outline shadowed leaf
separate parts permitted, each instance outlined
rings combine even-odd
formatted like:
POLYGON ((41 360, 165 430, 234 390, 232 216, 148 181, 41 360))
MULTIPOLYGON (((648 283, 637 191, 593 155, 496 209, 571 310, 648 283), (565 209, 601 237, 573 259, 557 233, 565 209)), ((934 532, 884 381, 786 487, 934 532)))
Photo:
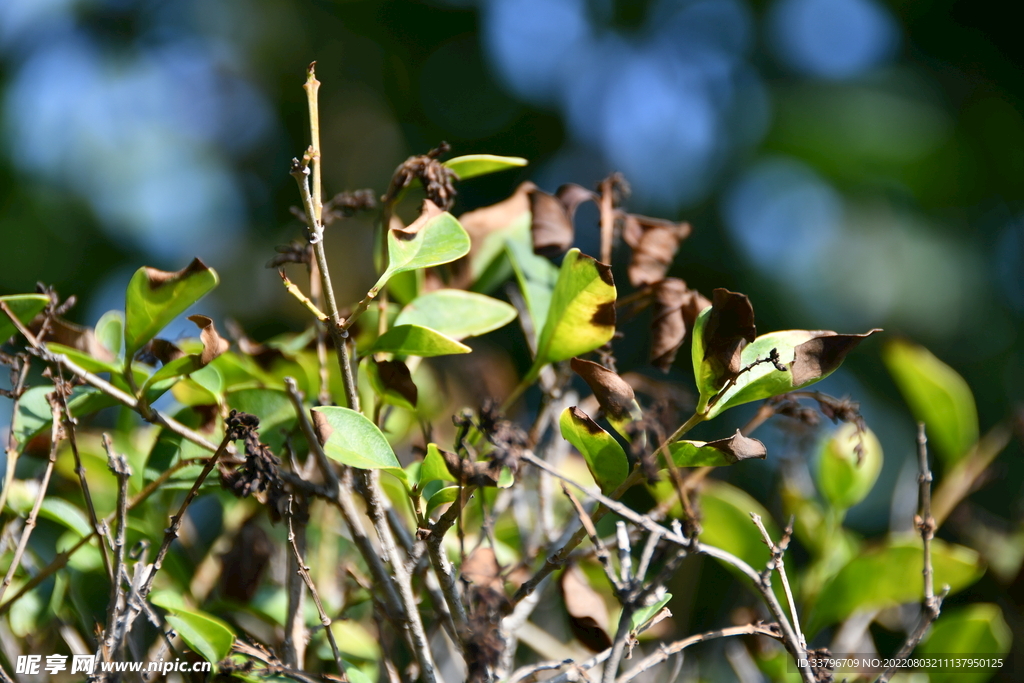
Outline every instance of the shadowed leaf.
POLYGON ((532 219, 531 228, 534 253, 548 257, 555 257, 567 251, 572 245, 574 238, 574 232, 572 220, 565 207, 559 199, 536 188, 529 196, 532 219))
POLYGON ((218 334, 211 318, 201 315, 194 315, 187 318, 200 328, 200 338, 204 347, 199 354, 179 355, 180 349, 166 341, 164 349, 172 352, 164 356, 165 364, 146 381, 141 390, 141 394, 148 397, 151 391, 161 393, 169 389, 178 378, 192 373, 203 368, 228 349, 229 343, 218 334))
POLYGON ((367 374, 374 389, 386 402, 415 410, 418 398, 418 390, 412 379, 408 366, 402 361, 377 361, 370 356, 366 365, 367 374))
POLYGON ((924 348, 906 341, 894 340, 883 348, 883 359, 916 419, 926 424, 930 443, 947 466, 954 464, 966 455, 979 438, 978 419, 974 396, 965 380, 955 371, 924 348))
POLYGON ((610 624, 606 606, 601 596, 588 583, 585 575, 576 565, 567 568, 562 575, 560 584, 573 635, 591 651, 600 652, 610 647, 612 643, 608 633, 610 624))
MULTIPOLYGON (((823 587, 811 612, 806 632, 809 639, 825 626, 843 620, 855 611, 872 610, 913 602, 920 602, 922 594, 923 552, 919 536, 909 536, 891 539, 882 546, 856 555, 823 587)), ((949 585, 953 594, 974 583, 985 572, 979 563, 979 556, 974 550, 934 539, 931 546, 935 586, 949 585)))
POLYGON ((713 304, 707 317, 702 336, 703 354, 703 365, 699 383, 702 393, 706 387, 717 391, 730 379, 736 378, 743 366, 741 354, 744 348, 756 338, 753 310, 748 297, 720 288, 713 291, 713 304))
MULTIPOLYGON (((976 603, 958 608, 943 609, 941 617, 931 628, 930 632, 913 656, 928 657, 946 657, 959 655, 965 657, 998 658, 1009 653, 1012 641, 1012 632, 1005 620, 999 605, 991 603, 976 603)), ((979 667, 968 673, 958 671, 952 672, 929 672, 929 683, 954 683, 960 681, 978 681, 989 680, 996 672, 994 668, 979 667)))
POLYGON ((828 439, 822 445, 818 466, 817 479, 818 489, 822 495, 835 509, 846 510, 865 498, 874 486, 883 465, 883 454, 881 445, 873 432, 866 428, 860 431, 855 423, 845 423, 828 439))

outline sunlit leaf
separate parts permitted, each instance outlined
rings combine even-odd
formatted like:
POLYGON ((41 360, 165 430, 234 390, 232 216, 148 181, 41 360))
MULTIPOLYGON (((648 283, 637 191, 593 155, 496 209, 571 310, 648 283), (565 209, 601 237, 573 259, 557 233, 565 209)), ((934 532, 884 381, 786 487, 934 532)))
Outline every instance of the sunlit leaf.
POLYGON ((370 351, 372 353, 388 352, 401 356, 413 356, 430 357, 457 354, 470 353, 472 349, 467 346, 432 329, 418 325, 406 324, 393 327, 377 339, 370 351))
POLYGON ((582 254, 577 248, 567 253, 560 269, 542 330, 539 335, 535 362, 527 376, 534 377, 546 364, 565 360, 595 350, 610 340, 615 332, 615 303, 616 293, 610 267, 582 254))
POLYGON ((473 154, 453 158, 443 162, 443 165, 454 171, 461 181, 478 176, 525 166, 529 163, 526 159, 518 157, 509 157, 486 154, 473 154))
POLYGON ((234 634, 228 625, 216 618, 204 613, 182 610, 178 610, 166 616, 167 623, 174 628, 185 643, 194 651, 210 662, 215 664, 228 655, 234 640, 234 634))
POLYGON ((669 446, 673 464, 680 467, 717 466, 727 466, 746 459, 765 459, 767 454, 764 444, 758 440, 743 436, 738 430, 733 436, 710 442, 681 440, 673 443, 669 446))
POLYGON ((156 336, 165 326, 215 287, 219 281, 217 274, 197 258, 183 270, 175 272, 167 272, 148 267, 140 268, 134 275, 128 285, 126 296, 126 317, 124 334, 126 358, 130 358, 147 342, 156 336))
POLYGON ((846 422, 830 438, 823 443, 818 464, 817 481, 819 490, 827 501, 835 508, 842 510, 848 509, 865 498, 874 486, 882 467, 883 461, 882 447, 874 433, 869 429, 858 430, 857 425, 846 422))
POLYGON ((516 318, 515 308, 506 303, 484 295, 455 289, 441 289, 421 295, 401 310, 395 321, 396 326, 410 324, 430 328, 454 340, 481 335, 499 328, 516 318))
POLYGON ((978 417, 973 393, 964 379, 955 371, 924 348, 906 341, 894 340, 883 348, 883 358, 889 371, 910 407, 915 419, 926 424, 930 444, 948 466, 958 462, 978 440, 978 417))
POLYGON ((95 325, 95 335, 98 342, 104 347, 116 358, 121 358, 124 347, 124 314, 117 310, 111 310, 102 315, 95 325))
POLYGON ((752 308, 744 295, 717 288, 713 306, 704 310, 697 318, 693 336, 692 359, 695 376, 700 394, 697 410, 710 419, 731 407, 785 393, 814 384, 838 369, 847 354, 865 338, 880 330, 874 329, 864 334, 845 335, 827 331, 790 330, 775 332, 755 337, 752 308))
POLYGON ((625 480, 629 473, 629 465, 627 456, 621 445, 608 432, 603 429, 584 412, 575 407, 565 408, 560 417, 559 424, 562 436, 574 446, 584 458, 593 477, 603 491, 608 492, 614 490, 625 480))
POLYGON ((451 503, 458 499, 459 493, 462 487, 454 486, 442 488, 428 498, 426 512, 428 516, 438 507, 445 504, 451 503))
POLYGON ((114 362, 102 360, 93 356, 86 352, 57 343, 49 342, 46 347, 53 353, 66 356, 68 360, 74 363, 88 372, 97 373, 109 372, 114 373, 120 371, 120 367, 114 362))
POLYGON ((453 261, 467 254, 470 247, 470 240, 468 235, 459 223, 451 214, 442 211, 430 201, 426 199, 423 211, 418 219, 405 228, 393 228, 388 231, 388 266, 373 289, 378 290, 394 275, 402 272, 445 264, 453 261))
POLYGON ((438 446, 434 443, 429 443, 427 447, 427 452, 422 463, 420 470, 420 482, 421 486, 432 481, 439 480, 455 482, 456 478, 451 475, 439 450, 438 446))
MULTIPOLYGON (((990 603, 975 603, 964 607, 945 609, 932 627, 925 641, 918 647, 913 657, 946 657, 958 655, 965 657, 984 659, 1003 657, 1010 651, 1012 633, 1004 618, 1000 606, 990 603)), ((954 672, 946 671, 929 671, 929 683, 969 681, 981 682, 991 679, 997 671, 998 667, 989 669, 984 668, 966 669, 954 672)))
MULTIPOLYGON (((893 538, 882 546, 859 554, 843 567, 824 587, 816 600, 806 634, 810 637, 823 627, 844 619, 856 611, 874 610, 921 600, 923 595, 923 552, 919 536, 893 538)), ((983 573, 978 554, 969 548, 951 544, 935 539, 931 544, 934 584, 937 588, 948 584, 954 594, 975 582, 983 573)))
POLYGON ((654 617, 670 602, 673 597, 671 593, 666 593, 661 599, 650 605, 641 607, 634 612, 631 617, 631 622, 630 631, 634 633, 654 617))
POLYGON ((385 436, 376 425, 360 413, 347 408, 331 406, 313 408, 314 425, 327 456, 346 465, 362 469, 396 469, 404 475, 401 466, 385 436))
MULTIPOLYGON (((49 301, 49 297, 44 294, 21 294, 0 296, 0 301, 6 305, 20 322, 27 326, 35 316, 43 311, 49 301)), ((0 313, 0 344, 6 341, 17 332, 15 326, 6 314, 0 313)))

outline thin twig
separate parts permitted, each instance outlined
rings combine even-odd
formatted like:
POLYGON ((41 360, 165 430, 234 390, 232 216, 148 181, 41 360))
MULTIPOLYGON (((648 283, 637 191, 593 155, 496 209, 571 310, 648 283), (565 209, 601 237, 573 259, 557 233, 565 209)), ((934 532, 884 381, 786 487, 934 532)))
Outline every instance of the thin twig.
POLYGON ((284 377, 284 385, 298 417, 300 427, 307 441, 310 453, 312 453, 330 489, 335 490, 338 485, 338 478, 325 453, 319 442, 303 403, 303 397, 294 378, 290 377, 284 377))
MULTIPOLYGON (((433 567, 441 585, 441 589, 456 626, 457 632, 463 632, 468 622, 468 618, 459 592, 454 570, 442 546, 444 536, 459 517, 461 506, 453 504, 431 525, 427 543, 428 553, 433 567)), ((465 499, 470 498, 475 486, 466 486, 465 499)))
MULTIPOLYGON (((2 357, 5 363, 11 365, 13 378, 12 387, 9 393, 12 403, 11 427, 8 431, 8 446, 6 450, 7 461, 3 488, 0 492, 0 515, 6 507, 7 498, 15 474, 17 462, 21 452, 17 445, 17 439, 13 427, 18 410, 21 397, 25 391, 25 384, 30 368, 29 358, 27 354, 20 354, 9 357, 4 353, 2 357)), ((3 303, 4 311, 9 317, 12 315, 3 303)))
MULTIPOLYGON (((307 587, 313 599, 332 650, 337 669, 340 675, 345 676, 345 672, 337 643, 331 627, 332 622, 324 607, 303 559, 298 543, 294 523, 294 513, 293 509, 294 497, 290 495, 286 514, 288 523, 288 539, 297 572, 307 587)), ((299 661, 290 666, 301 668, 303 662, 299 661)), ((292 643, 294 648, 298 651, 297 644, 292 643)), ((301 607, 298 612, 301 614, 301 607)))
POLYGON ((518 683, 527 679, 543 671, 556 670, 564 667, 573 663, 571 659, 567 660, 556 660, 540 662, 521 667, 515 671, 506 679, 505 683, 518 683))
MULTIPOLYGON (((52 419, 51 434, 51 443, 48 461, 39 483, 39 489, 33 506, 23 528, 19 542, 6 574, 0 587, 0 600, 3 597, 21 563, 22 558, 37 523, 38 514, 46 494, 51 476, 53 471, 62 434, 59 403, 55 395, 51 394, 47 397, 50 402, 52 419)), ((61 390, 59 386, 54 393, 61 390)))
POLYGON ((572 504, 582 524, 595 548, 596 555, 602 566, 609 581, 617 593, 621 593, 627 584, 620 582, 612 566, 609 552, 597 532, 592 520, 579 501, 563 481, 561 485, 563 492, 572 504))
POLYGON ((750 516, 760 532, 764 541, 771 551, 771 558, 766 569, 769 575, 773 569, 778 571, 786 596, 794 630, 798 635, 801 645, 806 649, 806 639, 800 627, 796 605, 789 581, 786 575, 783 556, 788 547, 793 531, 794 519, 792 515, 778 544, 773 542, 761 518, 757 513, 751 512, 750 516))
POLYGON ((112 443, 108 434, 103 434, 103 444, 108 456, 108 466, 118 481, 118 491, 116 507, 116 532, 113 539, 114 565, 114 572, 111 589, 110 607, 105 635, 106 647, 104 652, 106 661, 117 661, 119 653, 115 652, 114 631, 124 605, 124 596, 121 577, 126 570, 124 563, 124 555, 127 524, 128 500, 128 483, 132 473, 125 456, 114 452, 112 443))
MULTIPOLYGON (((945 585, 940 595, 935 595, 934 590, 931 545, 936 529, 936 521, 932 515, 931 498, 931 483, 933 479, 928 461, 927 438, 924 423, 919 423, 917 437, 919 474, 919 513, 915 520, 923 541, 923 573, 924 594, 922 615, 918 626, 911 632, 895 657, 895 662, 908 656, 920 642, 933 622, 940 616, 942 602, 950 591, 950 586, 945 585)), ((896 667, 889 667, 876 679, 876 683, 886 683, 896 672, 896 667)))
POLYGON ((694 635, 667 645, 662 644, 655 653, 651 654, 617 679, 615 683, 627 683, 676 654, 693 645, 719 638, 746 635, 760 635, 772 638, 776 640, 782 640, 781 634, 776 624, 763 624, 759 623, 732 627, 694 635))
MULTIPOLYGON (((96 512, 86 477, 86 471, 82 463, 78 447, 75 429, 77 422, 69 410, 64 391, 58 389, 56 393, 64 419, 64 427, 65 435, 69 442, 75 463, 75 471, 78 476, 91 525, 101 540, 99 544, 105 571, 112 582, 115 582, 116 575, 112 570, 106 542, 107 530, 105 524, 101 524, 96 512)), ((61 366, 58 362, 52 366, 57 374, 56 380, 59 386, 65 383, 61 366)))

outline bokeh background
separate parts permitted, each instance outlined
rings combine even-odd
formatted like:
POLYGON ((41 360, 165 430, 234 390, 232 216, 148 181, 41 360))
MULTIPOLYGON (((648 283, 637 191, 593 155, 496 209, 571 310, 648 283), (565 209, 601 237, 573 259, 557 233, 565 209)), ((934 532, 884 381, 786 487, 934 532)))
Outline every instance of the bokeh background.
MULTIPOLYGON (((751 295, 761 331, 799 326, 857 332, 876 326, 923 344, 965 376, 975 391, 983 430, 1013 415, 1024 398, 1024 50, 1007 5, 949 0, 479 0, 298 2, 282 0, 2 0, 0 18, 0 293, 29 292, 39 280, 80 299, 71 319, 91 325, 106 310, 123 307, 123 287, 141 264, 177 271, 196 255, 220 271, 223 285, 203 304, 205 313, 238 319, 256 339, 303 326, 305 317, 264 264, 278 245, 303 234, 288 209, 297 202, 287 163, 308 144, 302 84, 307 63, 316 59, 320 78, 326 191, 371 187, 381 194, 396 164, 447 139, 455 154, 486 152, 527 157, 528 168, 462 184, 456 212, 499 200, 525 178, 550 191, 565 181, 591 186, 611 171, 622 171, 633 187, 629 210, 691 221, 695 229, 671 271, 705 293, 719 285, 751 295)), ((868 534, 909 525, 914 502, 913 422, 880 361, 878 338, 862 346, 822 389, 857 399, 886 449, 886 468, 874 495, 852 512, 851 525, 868 534)), ((1024 579, 1016 575, 1024 549, 1024 467, 1015 441, 969 504, 973 520, 1009 568, 955 599, 999 602, 1020 646, 1024 639, 1024 579)), ((374 279, 370 267, 371 222, 354 220, 329 239, 340 299, 356 300, 374 279)), ((766 499, 773 481, 771 461, 736 474, 745 488, 766 499)), ((580 240, 596 245, 592 208, 579 213, 580 240)), ((627 364, 642 365, 644 345, 625 343, 620 354, 627 364)), ((773 448, 787 438, 768 427, 760 435, 773 448)), ((686 353, 671 377, 686 380, 686 353)), ((957 541, 982 545, 954 529, 957 541)))

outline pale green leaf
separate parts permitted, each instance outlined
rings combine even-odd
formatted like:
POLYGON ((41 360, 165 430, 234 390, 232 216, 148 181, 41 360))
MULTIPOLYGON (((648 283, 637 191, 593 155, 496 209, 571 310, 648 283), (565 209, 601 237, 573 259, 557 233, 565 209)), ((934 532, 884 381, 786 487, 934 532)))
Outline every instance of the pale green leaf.
POLYGON ((401 311, 395 321, 396 326, 411 324, 432 329, 454 340, 481 335, 499 328, 514 320, 517 312, 509 304, 481 294, 452 289, 441 289, 424 294, 416 298, 401 311))
POLYGON ((411 356, 430 357, 446 355, 470 353, 472 349, 467 346, 432 329, 418 325, 407 324, 395 326, 379 337, 370 350, 371 353, 387 352, 402 356, 411 356))
MULTIPOLYGON (((27 326, 35 316, 43 311, 49 301, 49 297, 44 294, 21 294, 0 296, 0 302, 4 303, 21 323, 27 326)), ((0 344, 5 342, 18 331, 15 326, 5 313, 0 312, 0 344)))

